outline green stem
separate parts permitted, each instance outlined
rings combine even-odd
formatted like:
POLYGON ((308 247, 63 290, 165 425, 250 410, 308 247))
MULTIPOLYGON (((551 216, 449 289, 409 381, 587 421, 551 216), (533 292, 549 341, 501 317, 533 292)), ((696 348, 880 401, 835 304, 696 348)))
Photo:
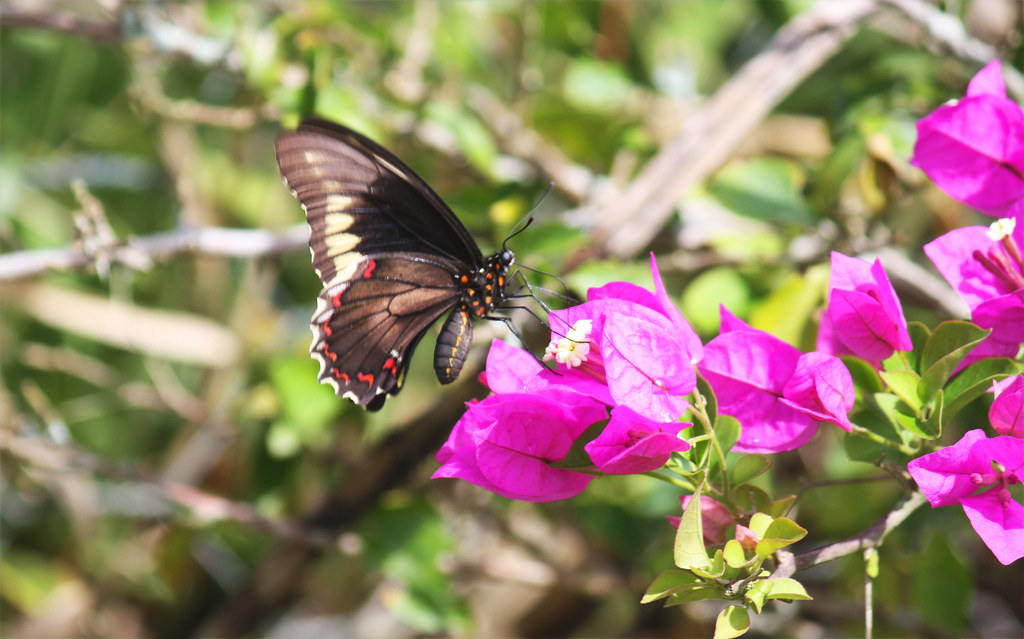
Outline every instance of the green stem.
POLYGON ((643 474, 661 480, 683 489, 692 494, 695 488, 693 484, 683 479, 676 475, 665 474, 660 471, 650 471, 643 474))
MULTIPOLYGON (((714 435, 714 428, 706 411, 707 401, 696 388, 691 395, 691 400, 692 412, 695 418, 701 425, 710 437, 710 448, 714 453, 721 469, 722 477, 722 490, 723 494, 730 494, 731 488, 726 465, 725 454, 721 447, 720 443, 714 435)), ((706 460, 703 460, 701 465, 705 467, 709 465, 706 460)))
POLYGON ((892 448, 908 456, 914 456, 918 453, 917 449, 889 440, 867 429, 854 424, 850 433, 860 436, 887 447, 892 448))

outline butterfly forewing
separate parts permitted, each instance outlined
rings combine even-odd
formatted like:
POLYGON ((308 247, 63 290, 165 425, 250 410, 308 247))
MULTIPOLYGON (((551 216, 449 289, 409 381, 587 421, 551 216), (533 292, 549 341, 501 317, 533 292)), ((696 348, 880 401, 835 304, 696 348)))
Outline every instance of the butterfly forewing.
MULTIPOLYGON (((313 265, 324 286, 311 324, 314 337, 310 352, 321 364, 320 381, 331 383, 339 394, 371 409, 381 408, 385 394, 395 394, 401 387, 413 349, 431 324, 451 308, 463 308, 461 320, 444 325, 445 344, 434 353, 437 362, 443 349, 447 354, 437 376, 444 382, 455 380, 468 350, 473 328, 460 298, 473 294, 468 283, 497 267, 485 260, 472 238, 450 209, 413 171, 387 150, 351 130, 329 122, 316 120, 304 122, 296 131, 283 133, 275 143, 280 171, 307 213, 313 265)), ((477 306, 477 317, 495 306, 489 303, 486 309, 477 306)))

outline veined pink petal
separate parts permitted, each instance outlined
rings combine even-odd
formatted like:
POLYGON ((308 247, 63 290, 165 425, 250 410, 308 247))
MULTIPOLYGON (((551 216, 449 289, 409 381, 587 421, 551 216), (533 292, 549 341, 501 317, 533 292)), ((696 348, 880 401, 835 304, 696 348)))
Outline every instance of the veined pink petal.
POLYGON ((793 375, 800 356, 798 349, 762 331, 750 329, 741 329, 722 334, 712 340, 705 348, 705 356, 699 366, 701 373, 714 389, 720 413, 734 417, 740 422, 742 430, 741 436, 733 451, 749 453, 759 452, 768 453, 795 449, 810 440, 817 431, 817 421, 784 403, 781 396, 786 383, 793 375))
POLYGON ((971 429, 955 444, 912 460, 908 464, 908 471, 923 492, 933 508, 955 504, 978 489, 980 485, 971 479, 973 474, 991 472, 987 448, 975 447, 980 442, 984 442, 987 438, 981 429, 971 429))
POLYGON ((998 244, 986 236, 987 228, 983 226, 970 226, 953 230, 925 245, 924 250, 941 274, 971 309, 988 299, 1011 292, 1007 284, 986 268, 974 255, 978 252, 985 253, 994 249, 1001 250, 998 244))
POLYGON ((1008 565, 1024 556, 1024 506, 1010 498, 1008 491, 997 487, 976 495, 967 496, 961 499, 961 503, 972 526, 985 544, 1003 565, 1008 565))
POLYGON ((689 404, 685 397, 696 387, 696 374, 684 345, 666 318, 662 317, 660 322, 654 317, 646 319, 636 316, 618 314, 607 317, 604 327, 603 350, 606 374, 611 395, 617 404, 626 406, 652 420, 663 422, 676 421, 685 411, 689 404))

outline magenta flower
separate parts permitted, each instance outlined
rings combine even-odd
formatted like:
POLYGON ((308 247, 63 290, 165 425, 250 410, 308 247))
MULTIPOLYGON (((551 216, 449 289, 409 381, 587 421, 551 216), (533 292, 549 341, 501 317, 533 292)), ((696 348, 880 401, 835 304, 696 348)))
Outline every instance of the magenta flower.
POLYGON ((924 246, 924 250, 940 272, 971 310, 972 321, 982 328, 991 329, 992 333, 967 356, 964 365, 989 357, 1014 357, 1024 341, 1024 260, 1020 251, 1024 243, 1024 215, 1018 215, 1017 219, 1005 218, 988 227, 972 226, 953 230, 924 246))
POLYGON ((741 423, 741 437, 732 450, 747 453, 771 453, 795 449, 809 441, 817 431, 819 422, 832 422, 848 430, 852 427, 847 417, 855 398, 851 376, 840 360, 825 353, 802 354, 798 349, 763 331, 752 329, 722 307, 722 333, 706 345, 699 369, 714 390, 720 413, 733 416, 741 423))
POLYGON ((940 107, 917 123, 918 137, 911 162, 923 170, 938 186, 952 197, 988 215, 999 217, 1021 213, 1024 196, 1024 113, 1018 105, 1007 98, 999 61, 995 60, 982 69, 972 80, 963 99, 940 107))
POLYGON ((575 440, 592 424, 607 417, 606 407, 591 399, 573 392, 553 390, 533 393, 504 393, 492 395, 478 403, 471 403, 436 457, 441 466, 432 477, 459 477, 506 498, 537 502, 564 499, 574 496, 583 490, 591 480, 591 476, 565 469, 552 468, 550 464, 565 458, 575 440))
POLYGON ((696 386, 696 375, 692 364, 701 358, 702 346, 694 331, 667 298, 652 255, 652 272, 656 285, 655 293, 629 283, 616 282, 588 291, 588 302, 548 314, 553 334, 544 359, 558 362, 558 382, 610 405, 628 407, 650 420, 665 422, 677 420, 688 408, 686 397, 696 386))
POLYGON ((835 252, 831 254, 831 270, 827 311, 822 320, 818 338, 818 350, 835 355, 850 353, 869 361, 877 363, 891 356, 895 350, 908 351, 913 347, 899 300, 880 262, 876 259, 873 264, 835 252))
POLYGON ((989 419, 994 429, 1002 435, 1024 438, 1024 375, 1016 375, 994 385, 996 396, 989 410, 989 419))
POLYGON ((961 505, 971 524, 982 540, 1002 564, 1007 565, 1024 556, 1024 506, 1013 500, 1008 487, 1024 480, 1024 441, 1016 437, 999 436, 987 439, 981 429, 969 430, 956 444, 912 460, 908 465, 908 470, 929 501, 933 508, 957 504, 961 505))
POLYGON ((672 452, 689 450, 690 444, 678 437, 679 431, 693 424, 679 422, 659 423, 649 419, 624 406, 618 406, 612 409, 610 421, 599 436, 585 446, 585 450, 597 467, 606 474, 628 474, 649 472, 664 466, 672 452))

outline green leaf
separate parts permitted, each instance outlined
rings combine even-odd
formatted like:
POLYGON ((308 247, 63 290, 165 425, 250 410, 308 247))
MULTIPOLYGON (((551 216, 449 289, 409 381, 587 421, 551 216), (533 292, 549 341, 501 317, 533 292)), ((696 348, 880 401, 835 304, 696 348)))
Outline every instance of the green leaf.
POLYGON ((725 563, 731 567, 735 568, 739 568, 746 564, 748 560, 746 556, 743 548, 739 541, 732 539, 727 542, 722 552, 725 563))
POLYGON ((722 550, 718 548, 715 552, 708 566, 704 567, 691 567, 690 570, 698 576, 708 580, 720 579, 725 573, 727 567, 722 550))
POLYGON ((915 415, 919 412, 923 404, 919 397, 918 388, 920 377, 912 371, 903 369, 901 370, 887 370, 880 373, 881 378, 888 386, 892 392, 896 395, 914 411, 915 415))
POLYGON ((756 614, 760 614, 767 595, 768 589, 767 580, 762 579, 754 582, 744 595, 744 598, 756 614))
POLYGON ((908 430, 921 437, 930 438, 929 434, 921 423, 917 419, 916 415, 912 414, 912 408, 905 403, 900 397, 887 393, 877 393, 872 398, 874 404, 880 411, 894 426, 908 430))
POLYGON ((766 599, 797 600, 812 600, 800 582, 790 578, 775 578, 765 580, 767 587, 766 599))
POLYGON ((689 586, 697 583, 701 583, 699 578, 689 571, 681 570, 667 570, 659 574, 650 585, 640 603, 649 603, 669 596, 672 590, 677 589, 681 586, 689 586))
POLYGON ((908 330, 913 346, 912 350, 903 354, 913 371, 921 372, 922 368, 920 364, 920 355, 923 351, 928 340, 931 336, 931 331, 923 324, 919 322, 908 322, 908 330))
POLYGON ((710 268, 695 277, 687 284, 682 295, 681 306, 686 318, 699 334, 718 334, 720 327, 720 317, 719 306, 723 305, 736 315, 742 317, 746 316, 751 302, 751 291, 746 279, 736 271, 736 267, 722 267, 710 268))
POLYGON ((844 356, 840 358, 851 374, 858 397, 867 394, 881 392, 883 387, 877 371, 872 364, 863 359, 851 356, 844 356))
POLYGON ((709 567, 711 563, 704 546, 700 508, 700 489, 693 496, 683 513, 680 524, 677 530, 674 546, 674 562, 677 567, 684 569, 688 569, 692 567, 703 568, 709 567))
POLYGON ((786 515, 790 510, 798 497, 795 494, 790 496, 777 500, 757 505, 758 510, 773 517, 780 517, 786 515))
POLYGON ((747 527, 759 538, 763 538, 765 533, 773 522, 773 518, 763 513, 758 512, 752 515, 747 527))
POLYGON ((589 426, 573 443, 565 458, 556 462, 549 463, 552 468, 571 469, 592 468, 594 464, 585 450, 585 446, 595 439, 607 425, 607 420, 602 420, 589 426))
POLYGON ((792 544, 806 536, 807 531, 791 520, 785 517, 775 519, 762 535, 756 546, 756 553, 762 557, 767 557, 773 554, 778 550, 792 544))
POLYGON ((771 502, 771 497, 760 487, 748 483, 744 483, 734 488, 732 492, 732 503, 737 504, 741 504, 746 508, 764 512, 763 507, 771 502))
POLYGON ((731 162, 716 172, 708 191, 729 209, 745 216, 773 223, 797 223, 804 224, 812 221, 816 217, 802 195, 806 179, 805 170, 797 163, 787 159, 765 156, 731 162))
POLYGON ((738 459, 732 469, 731 476, 735 484, 741 484, 754 478, 766 472, 771 466, 771 461, 766 455, 760 454, 745 454, 738 459))
POLYGON ((924 402, 930 402, 944 385, 967 354, 991 332, 982 329, 968 322, 958 321, 948 321, 940 324, 926 344, 921 357, 921 367, 924 371, 918 389, 919 398, 924 402))
POLYGON ((745 607, 737 606, 728 606, 718 615, 715 628, 714 639, 728 639, 740 636, 746 633, 750 625, 749 613, 745 607))
POLYGON ((970 365, 955 375, 945 387, 944 392, 945 399, 941 417, 941 427, 945 426, 954 416, 968 404, 990 388, 993 381, 997 381, 1020 372, 1018 365, 1012 360, 1005 358, 989 358, 970 365))
POLYGON ((665 608, 679 605, 690 602, 723 598, 721 586, 713 584, 698 583, 691 586, 681 586, 671 592, 665 604, 665 608))
POLYGON ((946 321, 939 324, 925 344, 921 357, 921 370, 926 371, 951 354, 961 351, 968 352, 990 334, 990 330, 983 329, 970 322, 964 321, 946 321))
POLYGON ((713 389, 704 377, 698 374, 696 390, 703 396, 706 402, 705 411, 707 415, 709 422, 714 425, 717 420, 717 401, 713 389))
POLYGON ((720 415, 715 423, 715 437, 724 453, 728 453, 737 442, 741 434, 741 426, 737 419, 728 415, 720 415))

